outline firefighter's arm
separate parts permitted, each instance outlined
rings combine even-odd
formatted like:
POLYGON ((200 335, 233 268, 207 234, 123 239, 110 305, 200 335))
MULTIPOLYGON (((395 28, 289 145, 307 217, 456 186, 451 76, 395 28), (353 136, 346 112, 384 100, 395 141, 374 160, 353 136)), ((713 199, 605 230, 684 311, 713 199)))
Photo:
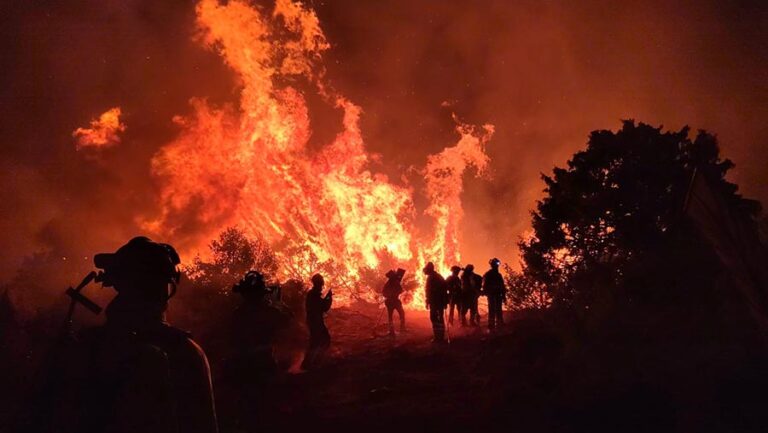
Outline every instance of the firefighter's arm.
POLYGON ((323 311, 326 312, 331 309, 332 301, 332 290, 329 290, 324 299, 323 307, 323 311))

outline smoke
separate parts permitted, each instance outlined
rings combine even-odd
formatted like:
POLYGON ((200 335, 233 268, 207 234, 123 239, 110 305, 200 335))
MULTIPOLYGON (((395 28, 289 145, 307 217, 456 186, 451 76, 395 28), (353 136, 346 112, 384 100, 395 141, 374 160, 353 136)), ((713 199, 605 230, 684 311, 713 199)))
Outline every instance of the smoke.
MULTIPOLYGON (((483 264, 491 255, 516 262, 515 242, 528 226, 530 210, 541 193, 539 174, 564 163, 594 129, 619 127, 619 119, 632 118, 677 129, 684 124, 718 133, 725 155, 737 163, 733 178, 748 195, 766 201, 765 174, 768 103, 767 71, 768 7, 760 2, 724 5, 720 2, 490 1, 479 4, 450 0, 418 2, 334 0, 309 2, 319 18, 289 13, 290 3, 280 2, 282 21, 306 30, 281 56, 282 71, 307 71, 306 56, 295 56, 309 43, 324 53, 323 74, 329 86, 360 108, 359 129, 368 149, 382 156, 369 160, 373 171, 387 176, 394 185, 407 176, 415 210, 429 207, 427 188, 415 173, 426 164, 424 157, 458 141, 451 112, 468 124, 494 124, 494 137, 484 146, 489 158, 485 177, 466 177, 461 198, 465 215, 458 230, 462 260, 483 264), (326 39, 318 38, 317 23, 326 39)), ((60 251, 81 257, 113 249, 164 216, 157 200, 163 190, 151 162, 163 146, 180 138, 201 102, 239 110, 242 82, 217 52, 201 45, 193 2, 91 1, 73 6, 60 2, 11 2, 1 15, 0 158, 1 248, 0 281, 7 280, 25 256, 39 250, 60 251), (99 165, 75 150, 77 143, 71 132, 115 105, 121 107, 121 122, 130 126, 120 134, 122 145, 100 150, 99 165)), ((322 97, 306 97, 307 115, 313 127, 306 146, 314 151, 344 130, 344 110, 328 106, 322 97)), ((191 223, 159 240, 176 243, 201 227, 191 223)), ((263 2, 262 11, 274 11, 273 2, 263 2)), ((198 212, 207 211, 199 201, 198 212)))

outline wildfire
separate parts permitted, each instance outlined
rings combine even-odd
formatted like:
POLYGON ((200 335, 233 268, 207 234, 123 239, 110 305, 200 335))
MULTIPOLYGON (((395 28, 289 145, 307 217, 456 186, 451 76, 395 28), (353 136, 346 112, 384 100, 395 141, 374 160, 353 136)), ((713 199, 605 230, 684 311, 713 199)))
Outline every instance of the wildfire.
POLYGON ((101 114, 98 119, 93 119, 90 123, 90 128, 78 128, 71 134, 76 140, 76 148, 78 151, 84 149, 99 149, 111 147, 120 143, 119 133, 125 131, 126 127, 120 120, 121 110, 119 107, 114 107, 101 114))
MULTIPOLYGON (((361 108, 333 90, 325 81, 321 55, 329 46, 314 12, 301 4, 287 0, 278 0, 271 14, 238 0, 220 4, 215 0, 201 0, 196 8, 200 43, 219 54, 236 75, 239 83, 239 100, 237 105, 214 106, 202 98, 191 99, 194 114, 173 119, 180 127, 178 138, 166 145, 153 157, 152 171, 161 181, 161 215, 145 224, 146 228, 179 239, 188 239, 192 251, 226 227, 236 225, 251 235, 263 237, 281 251, 308 251, 322 261, 334 261, 340 274, 328 279, 332 287, 334 278, 354 279, 361 267, 377 268, 385 255, 408 269, 420 269, 425 261, 433 261, 440 271, 459 261, 459 228, 462 216, 461 197, 462 177, 468 166, 484 172, 489 161, 483 149, 494 129, 489 124, 479 128, 459 123, 457 130, 461 137, 456 145, 428 158, 424 172, 430 205, 425 212, 436 220, 433 233, 419 236, 413 224, 416 215, 410 186, 393 183, 385 175, 371 171, 372 158, 365 148, 359 125, 361 108), (312 132, 305 97, 307 91, 315 91, 330 104, 343 112, 342 132, 318 151, 307 147, 312 132), (284 83, 310 83, 310 90, 300 90, 300 85, 284 83)), ((410 305, 424 305, 420 291, 410 305)), ((350 299, 340 292, 338 298, 342 303, 350 299)))

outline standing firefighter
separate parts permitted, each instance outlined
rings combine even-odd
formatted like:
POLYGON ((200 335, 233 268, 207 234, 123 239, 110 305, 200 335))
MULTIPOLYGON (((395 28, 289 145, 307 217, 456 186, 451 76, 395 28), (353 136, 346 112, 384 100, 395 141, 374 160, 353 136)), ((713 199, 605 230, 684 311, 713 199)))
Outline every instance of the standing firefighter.
POLYGON ((273 356, 273 342, 279 332, 289 326, 292 317, 286 308, 282 308, 274 297, 278 289, 268 290, 262 274, 255 271, 249 271, 238 283, 233 286, 232 291, 241 295, 244 301, 234 312, 232 335, 235 354, 231 367, 234 379, 241 382, 247 379, 257 379, 267 377, 277 371, 277 365, 273 356))
POLYGON ((391 270, 386 273, 387 281, 382 290, 382 294, 385 299, 385 306, 387 310, 388 317, 389 331, 390 335, 394 335, 393 315, 394 311, 397 311, 400 319, 400 330, 402 333, 405 329, 405 315, 400 298, 399 297, 403 290, 401 283, 406 270, 398 268, 397 271, 391 270))
POLYGON ((315 274, 311 279, 313 286, 307 293, 306 302, 306 321, 309 332, 309 344, 301 367, 306 370, 314 367, 330 345, 330 334, 324 322, 324 314, 330 310, 332 303, 332 292, 330 289, 325 296, 322 296, 322 290, 324 286, 324 278, 319 274, 315 274))
POLYGON ((176 267, 180 261, 176 252, 170 245, 153 242, 145 237, 136 237, 114 253, 98 254, 94 257, 95 266, 105 271, 97 277, 105 287, 115 287, 117 295, 106 308, 106 324, 81 333, 67 379, 71 383, 66 394, 57 400, 60 409, 66 410, 66 414, 58 414, 54 431, 86 433, 103 432, 183 432, 214 433, 217 428, 209 367, 205 354, 187 333, 165 323, 165 310, 176 289, 180 275, 176 267))
POLYGON ((471 264, 467 264, 461 277, 462 295, 462 303, 461 318, 462 326, 466 325, 466 312, 470 313, 469 323, 473 326, 479 326, 478 299, 480 295, 482 281, 482 277, 474 273, 474 266, 471 264))
POLYGON ((503 321, 502 306, 506 297, 506 290, 504 280, 499 270, 500 260, 496 258, 492 258, 489 262, 491 269, 484 274, 482 282, 483 293, 487 296, 488 302, 488 326, 491 330, 495 329, 496 325, 503 326, 503 321))
POLYGON ((427 307, 430 311, 430 318, 433 328, 434 337, 433 342, 439 343, 445 341, 445 332, 444 311, 448 302, 447 295, 446 281, 440 274, 436 272, 433 263, 429 261, 422 271, 427 276, 425 290, 427 307))
POLYGON ((452 273, 446 280, 449 303, 449 314, 448 321, 451 326, 453 324, 454 314, 454 310, 456 310, 457 315, 461 315, 462 308, 462 283, 458 273, 462 270, 459 266, 452 266, 451 271, 452 273))

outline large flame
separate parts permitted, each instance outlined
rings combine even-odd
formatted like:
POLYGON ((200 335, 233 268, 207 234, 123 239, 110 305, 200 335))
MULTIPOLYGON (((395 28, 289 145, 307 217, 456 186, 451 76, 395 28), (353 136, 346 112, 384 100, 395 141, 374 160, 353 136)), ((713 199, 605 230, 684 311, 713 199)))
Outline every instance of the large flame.
MULTIPOLYGON (((371 155, 366 151, 359 125, 361 108, 332 90, 324 81, 321 55, 329 46, 314 12, 291 0, 278 0, 271 15, 240 0, 219 4, 217 0, 203 0, 196 6, 200 43, 217 52, 238 77, 239 104, 215 106, 200 98, 192 99, 193 115, 173 119, 182 127, 179 136, 156 153, 151 168, 161 181, 161 215, 145 227, 167 236, 191 240, 192 249, 212 238, 226 226, 240 226, 248 235, 261 236, 273 244, 283 246, 278 251, 308 252, 322 261, 334 261, 340 278, 355 277, 362 266, 377 268, 383 254, 412 269, 432 260, 440 271, 459 261, 459 226, 462 216, 461 200, 462 176, 468 165, 483 171, 489 163, 483 147, 492 134, 492 126, 477 128, 458 123, 459 141, 456 145, 428 158, 424 172, 430 204, 426 211, 435 221, 434 232, 425 238, 417 236, 414 226, 415 210, 410 187, 391 182, 385 175, 371 171, 371 155), (311 130, 305 95, 293 83, 306 82, 330 104, 343 111, 342 132, 318 151, 307 148, 311 130)), ((423 305, 423 297, 417 295, 411 305, 423 305)), ((343 303, 349 299, 341 292, 339 299, 343 303)))

